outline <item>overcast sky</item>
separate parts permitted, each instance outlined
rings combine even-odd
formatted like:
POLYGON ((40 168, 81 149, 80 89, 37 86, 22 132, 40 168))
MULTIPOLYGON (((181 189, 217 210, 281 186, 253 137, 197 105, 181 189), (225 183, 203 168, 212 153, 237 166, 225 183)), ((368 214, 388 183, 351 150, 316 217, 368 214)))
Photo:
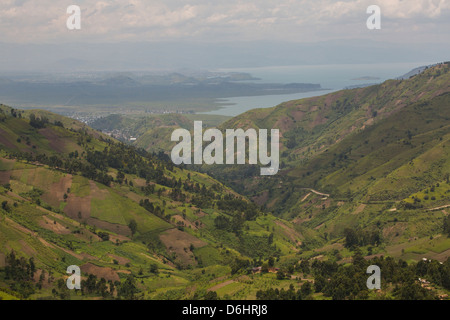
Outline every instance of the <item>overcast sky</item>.
POLYGON ((405 40, 405 36, 417 41, 449 40, 450 22, 450 0, 351 0, 343 1, 321 0, 139 0, 80 1, 28 0, 2 0, 0 4, 0 37, 2 42, 19 42, 24 43, 74 41, 103 41, 114 42, 126 40, 138 41, 181 40, 192 40, 201 41, 277 39, 297 42, 370 36, 376 35, 390 41, 405 40), (80 5, 82 12, 82 31, 69 32, 66 27, 67 14, 65 9, 72 4, 80 5), (365 23, 368 17, 366 10, 370 4, 378 4, 382 11, 382 28, 379 32, 367 30, 365 23))
MULTIPOLYGON (((92 1, 79 0, 1 0, 0 5, 0 44, 44 44, 85 43, 97 44, 106 43, 178 42, 212 44, 223 42, 248 43, 254 41, 305 43, 333 41, 376 42, 417 47, 419 45, 440 44, 448 48, 450 36, 450 0, 350 0, 342 1, 320 0, 125 0, 92 1), (70 31, 66 28, 67 8, 71 4, 79 5, 81 9, 81 30, 70 31), (377 4, 381 9, 381 30, 367 30, 366 21, 369 16, 365 11, 370 4, 377 4)), ((12 54, 12 51, 4 51, 4 55, 12 54)), ((8 59, 4 56, 3 63, 8 59)))

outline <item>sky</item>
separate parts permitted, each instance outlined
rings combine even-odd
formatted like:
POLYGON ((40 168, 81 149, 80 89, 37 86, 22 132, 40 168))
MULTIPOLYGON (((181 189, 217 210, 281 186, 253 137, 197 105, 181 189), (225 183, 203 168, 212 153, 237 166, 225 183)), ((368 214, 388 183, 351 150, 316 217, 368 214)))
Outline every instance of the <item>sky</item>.
MULTIPOLYGON (((133 51, 146 49, 152 59, 159 58, 164 62, 161 66, 169 66, 167 54, 173 59, 183 61, 172 65, 189 67, 189 57, 174 54, 173 51, 184 51, 193 56, 209 47, 211 56, 205 62, 205 68, 215 65, 219 67, 234 65, 229 60, 238 59, 238 53, 249 53, 255 58, 261 50, 274 50, 274 46, 282 50, 298 50, 298 61, 289 57, 279 63, 320 63, 317 50, 311 49, 316 44, 323 50, 336 50, 336 64, 347 54, 359 61, 362 56, 369 55, 368 61, 373 59, 369 52, 383 48, 381 60, 397 61, 408 52, 413 52, 411 59, 445 59, 445 53, 450 51, 450 0, 351 0, 343 1, 321 0, 116 0, 110 1, 62 0, 2 0, 0 4, 0 69, 18 67, 35 67, 66 59, 77 59, 84 62, 109 58, 107 54, 128 43, 131 50, 112 60, 126 68, 124 60, 128 55, 137 61, 133 51), (381 10, 381 30, 369 30, 365 24, 370 14, 366 13, 367 6, 377 4, 381 10), (69 5, 78 5, 81 9, 81 30, 68 30, 65 24, 70 15, 66 11, 69 5), (23 49, 35 51, 36 57, 21 58, 23 49), (335 48, 341 44, 349 47, 347 52, 335 48), (155 44, 159 44, 159 57, 155 52, 155 44), (67 48, 72 48, 76 54, 67 54, 67 48)), ((275 64, 277 59, 284 59, 275 53, 272 59, 261 59, 259 64, 275 64)), ((196 67, 202 65, 195 55, 190 58, 196 67)), ((323 62, 329 61, 329 55, 323 54, 323 62)), ((237 66, 243 66, 242 62, 235 60, 237 66)))

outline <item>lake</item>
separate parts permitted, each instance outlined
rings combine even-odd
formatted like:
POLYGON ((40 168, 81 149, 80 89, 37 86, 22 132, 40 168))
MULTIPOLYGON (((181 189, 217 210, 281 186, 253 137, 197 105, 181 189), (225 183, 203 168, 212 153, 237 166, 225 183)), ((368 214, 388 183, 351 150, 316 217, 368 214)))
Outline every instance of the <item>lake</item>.
POLYGON ((432 64, 432 62, 418 62, 416 63, 394 63, 372 64, 356 64, 322 65, 280 66, 252 68, 220 69, 216 71, 227 72, 242 72, 249 73, 253 76, 262 80, 250 81, 257 83, 313 83, 320 84, 326 90, 289 94, 257 96, 235 97, 223 99, 217 99, 217 103, 228 104, 221 109, 203 113, 204 114, 235 116, 255 108, 266 108, 275 106, 283 102, 327 94, 336 91, 352 86, 366 84, 377 84, 389 79, 393 79, 399 77, 417 67, 432 64))

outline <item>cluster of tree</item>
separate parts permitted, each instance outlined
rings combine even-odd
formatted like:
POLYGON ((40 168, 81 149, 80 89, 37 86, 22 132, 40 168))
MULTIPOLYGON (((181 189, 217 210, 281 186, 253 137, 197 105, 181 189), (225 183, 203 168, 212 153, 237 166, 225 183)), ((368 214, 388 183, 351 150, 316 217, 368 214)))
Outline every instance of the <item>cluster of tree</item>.
POLYGON ((197 289, 194 294, 192 298, 192 300, 205 300, 209 301, 220 300, 217 294, 217 292, 213 291, 208 291, 204 289, 197 289))
POLYGON ((117 293, 117 297, 118 299, 133 300, 136 298, 136 295, 139 291, 136 285, 136 280, 134 276, 130 274, 123 283, 121 283, 118 289, 117 293))
POLYGON ((185 185, 186 190, 196 194, 196 195, 191 198, 191 203, 198 207, 205 208, 213 208, 214 206, 215 200, 220 199, 220 195, 218 194, 216 195, 214 191, 220 191, 220 187, 214 184, 211 188, 207 188, 206 185, 197 183, 193 184, 186 182, 185 185))
POLYGON ((349 99, 347 96, 342 102, 341 99, 336 100, 332 106, 330 108, 339 114, 343 115, 353 110, 358 108, 358 104, 355 104, 353 100, 349 100, 349 99))
POLYGON ((97 234, 102 240, 103 241, 109 241, 110 237, 109 233, 100 231, 101 232, 97 232, 97 234))
MULTIPOLYGON (((22 114, 24 111, 19 110, 12 108, 11 107, 10 112, 11 116, 14 118, 22 118, 22 114)), ((2 116, 4 117, 0 117, 2 122, 6 120, 6 115, 2 109, 0 109, 0 114, 4 115, 2 116)), ((3 106, 2 104, 1 106, 3 106)))
POLYGON ((213 200, 209 197, 204 195, 200 195, 198 196, 193 196, 191 200, 191 203, 196 206, 202 208, 213 208, 214 204, 213 200))
MULTIPOLYGON (((136 299, 136 295, 139 291, 136 285, 136 279, 132 274, 128 275, 125 281, 120 282, 118 281, 105 280, 104 278, 98 279, 94 274, 89 274, 87 278, 81 281, 81 289, 74 292, 76 293, 81 292, 81 295, 86 296, 100 296, 107 299, 121 299, 132 300, 136 299)), ((63 279, 59 279, 56 283, 56 288, 51 289, 54 297, 58 297, 63 300, 70 299, 70 291, 67 287, 65 282, 63 279)))
POLYGON ((11 209, 8 203, 9 202, 5 200, 5 201, 2 202, 1 206, 2 210, 7 211, 5 212, 10 212, 11 209))
POLYGON ((158 205, 154 205, 149 199, 144 199, 146 200, 140 200, 140 206, 141 206, 149 212, 154 214, 157 215, 157 216, 167 220, 167 218, 165 215, 165 210, 163 209, 158 205))
POLYGON ((43 116, 39 118, 35 116, 35 114, 31 113, 29 119, 30 117, 30 125, 35 128, 38 129, 45 128, 46 126, 49 122, 48 118, 47 118, 43 116))
POLYGON ((231 194, 226 194, 221 200, 217 201, 217 208, 225 212, 232 213, 238 211, 244 213, 245 219, 246 221, 255 219, 259 212, 257 205, 252 202, 246 201, 240 198, 238 198, 231 194))
POLYGON ((141 187, 141 191, 147 196, 148 196, 154 193, 155 191, 155 185, 153 184, 148 184, 144 187, 141 187))
POLYGON ((64 128, 64 124, 60 121, 59 120, 55 120, 54 123, 54 125, 59 127, 64 128))
POLYGON ((221 186, 217 184, 213 184, 211 187, 207 188, 205 184, 202 184, 190 182, 190 174, 188 174, 188 178, 183 183, 180 178, 177 183, 173 186, 174 190, 173 189, 170 195, 173 200, 184 201, 187 199, 187 195, 183 194, 181 191, 182 188, 186 191, 197 195, 190 200, 193 204, 199 207, 206 208, 213 207, 213 204, 216 199, 220 199, 220 193, 224 190, 221 186))
POLYGON ((293 285, 291 284, 288 290, 275 288, 270 288, 266 290, 261 290, 257 291, 256 296, 257 300, 302 300, 313 292, 311 282, 307 281, 302 284, 301 288, 296 291, 293 285))
POLYGON ((311 276, 314 280, 314 285, 304 283, 298 297, 291 289, 290 294, 272 289, 258 291, 257 298, 262 300, 293 299, 300 297, 304 299, 312 292, 320 293, 335 300, 356 299, 368 299, 369 291, 366 285, 368 276, 366 272, 369 265, 375 265, 381 268, 381 289, 385 290, 389 287, 395 299, 408 300, 436 299, 436 295, 433 291, 423 288, 418 280, 419 278, 426 279, 434 285, 447 289, 450 289, 450 257, 444 264, 434 260, 424 260, 417 263, 409 264, 402 260, 397 261, 390 257, 378 257, 369 261, 365 260, 360 251, 356 249, 351 265, 339 265, 335 261, 303 260, 292 268, 281 267, 277 274, 277 279, 282 280, 286 274, 291 274, 295 271, 303 273, 304 277, 311 276))
POLYGON ((414 203, 412 203, 404 201, 400 201, 400 202, 397 208, 410 210, 415 209, 419 209, 423 208, 423 204, 419 203, 422 201, 420 199, 416 198, 414 198, 414 203))
POLYGON ((446 262, 442 264, 435 260, 423 260, 419 261, 415 267, 415 274, 420 277, 429 279, 433 283, 443 287, 448 290, 450 290, 450 258, 448 258, 446 262))
POLYGON ((168 162, 166 164, 160 160, 156 159, 151 155, 142 150, 137 150, 132 146, 128 146, 122 143, 113 143, 109 142, 109 147, 105 147, 102 152, 98 151, 90 150, 87 151, 86 160, 96 168, 105 171, 110 167, 118 170, 123 174, 134 174, 146 180, 147 182, 154 181, 159 184, 173 188, 177 181, 169 178, 164 175, 165 169, 174 169, 168 162))
POLYGON ((114 296, 116 288, 120 287, 120 282, 116 281, 114 282, 110 280, 106 281, 103 277, 99 281, 95 275, 89 274, 86 280, 81 280, 81 291, 83 295, 99 295, 105 298, 114 296))
POLYGON ((230 265, 231 269, 231 273, 232 275, 237 273, 243 270, 248 270, 248 269, 250 266, 250 260, 237 257, 232 261, 232 262, 230 265))
MULTIPOLYGON (((140 235, 139 240, 143 242, 147 247, 150 252, 166 256, 167 258, 167 251, 165 246, 160 239, 158 233, 154 232, 147 232, 146 234, 140 235)), ((151 268, 150 273, 154 273, 151 268)))
POLYGON ((239 242, 236 248, 239 252, 243 254, 252 258, 263 258, 267 259, 271 257, 279 257, 281 253, 279 249, 273 244, 269 244, 271 236, 269 235, 256 235, 245 233, 243 233, 238 236, 239 238, 239 242))
MULTIPOLYGON (((221 189, 216 183, 210 188, 206 188, 206 185, 197 183, 191 183, 188 178, 183 182, 180 177, 178 180, 174 177, 170 178, 159 179, 161 184, 170 188, 169 196, 172 200, 177 201, 185 202, 189 199, 191 203, 199 207, 206 208, 211 206, 216 198, 219 198, 219 195, 216 195, 214 191, 220 191, 221 189), (186 192, 196 194, 191 200, 186 192)), ((155 189, 156 189, 154 184, 148 184, 144 187, 141 187, 141 191, 145 193, 148 196, 155 193, 155 189)), ((161 188, 158 191, 158 196, 161 197, 161 188)))
POLYGON ((299 142, 304 141, 306 136, 309 134, 303 127, 299 126, 298 126, 290 130, 285 136, 286 140, 286 146, 288 149, 292 149, 297 146, 299 142))
POLYGON ((187 198, 187 196, 186 194, 182 192, 180 188, 175 188, 170 191, 169 196, 172 200, 177 201, 185 202, 187 198))
POLYGON ((435 299, 434 293, 422 287, 418 281, 419 277, 425 277, 437 285, 449 289, 450 279, 450 258, 443 265, 436 261, 422 261, 416 264, 409 264, 402 260, 395 261, 392 257, 378 257, 368 261, 364 259, 360 251, 357 249, 354 255, 352 264, 349 266, 339 265, 335 262, 329 261, 321 261, 315 260, 311 263, 308 261, 304 261, 295 268, 301 269, 305 275, 309 274, 313 275, 315 292, 321 292, 326 296, 331 297, 336 300, 351 299, 367 299, 369 292, 366 285, 368 274, 366 273, 368 265, 377 265, 382 270, 381 275, 382 290, 389 286, 393 287, 393 294, 395 298, 403 300, 435 299))
POLYGON ((348 248, 353 248, 359 246, 373 245, 377 245, 381 244, 381 236, 379 231, 375 230, 370 231, 364 230, 355 230, 351 228, 347 228, 344 230, 345 242, 345 246, 348 248))
POLYGON ((62 170, 68 173, 73 174, 79 173, 83 176, 89 179, 96 181, 105 185, 109 186, 114 179, 104 171, 97 170, 95 166, 89 163, 85 163, 78 159, 64 159, 57 155, 53 155, 49 157, 45 154, 35 154, 27 152, 17 152, 10 154, 15 158, 21 160, 25 160, 29 162, 37 162, 42 164, 47 165, 52 168, 62 170))
POLYGON ((230 232, 231 232, 237 235, 241 234, 242 228, 245 221, 242 215, 238 213, 233 215, 231 219, 226 216, 222 214, 219 214, 214 220, 215 227, 218 229, 223 230, 230 232))
POLYGON ((5 272, 5 279, 10 285, 10 289, 20 294, 22 297, 27 298, 35 292, 34 275, 36 271, 36 267, 33 258, 28 259, 28 260, 23 257, 17 258, 15 252, 11 251, 10 253, 6 255, 5 260, 6 265, 4 270, 5 272))
MULTIPOLYGON (((11 251, 5 258, 6 265, 4 269, 6 283, 8 283, 12 292, 18 293, 21 297, 26 298, 35 293, 36 289, 41 289, 45 276, 45 271, 42 271, 38 282, 34 281, 34 276, 37 270, 33 258, 27 260, 23 257, 18 258, 15 252, 11 251)), ((83 295, 99 295, 105 298, 111 298, 131 300, 135 299, 138 291, 135 278, 131 273, 123 282, 115 281, 107 281, 103 278, 99 279, 94 275, 90 274, 87 278, 81 281, 81 290, 76 290, 83 295)), ((53 297, 61 299, 70 299, 70 290, 67 288, 65 279, 59 279, 52 291, 53 297)), ((159 268, 155 265, 150 266, 150 272, 157 274, 159 268)), ((49 283, 52 278, 49 273, 49 283)))

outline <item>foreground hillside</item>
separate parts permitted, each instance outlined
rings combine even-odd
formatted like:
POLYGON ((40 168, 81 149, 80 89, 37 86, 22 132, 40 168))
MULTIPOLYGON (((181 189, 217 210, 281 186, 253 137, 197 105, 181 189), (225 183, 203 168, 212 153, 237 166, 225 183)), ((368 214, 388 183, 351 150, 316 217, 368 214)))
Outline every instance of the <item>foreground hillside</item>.
POLYGON ((233 265, 242 258, 247 267, 252 259, 266 259, 295 252, 301 237, 286 222, 261 212, 259 208, 207 175, 174 167, 163 154, 152 155, 117 142, 74 121, 41 111, 25 112, 2 106, 0 114, 0 201, 2 205, 0 216, 0 268, 6 267, 5 275, 0 272, 0 291, 11 296, 36 298, 63 297, 68 294, 61 282, 69 265, 79 265, 84 274, 103 278, 113 286, 112 296, 130 297, 127 286, 135 282, 141 297, 165 296, 169 289, 181 288, 183 296, 192 296, 196 291, 185 290, 200 273, 200 286, 213 287, 215 278, 231 276, 233 265), (8 272, 13 265, 34 270, 32 277, 23 277, 19 274, 8 272))

